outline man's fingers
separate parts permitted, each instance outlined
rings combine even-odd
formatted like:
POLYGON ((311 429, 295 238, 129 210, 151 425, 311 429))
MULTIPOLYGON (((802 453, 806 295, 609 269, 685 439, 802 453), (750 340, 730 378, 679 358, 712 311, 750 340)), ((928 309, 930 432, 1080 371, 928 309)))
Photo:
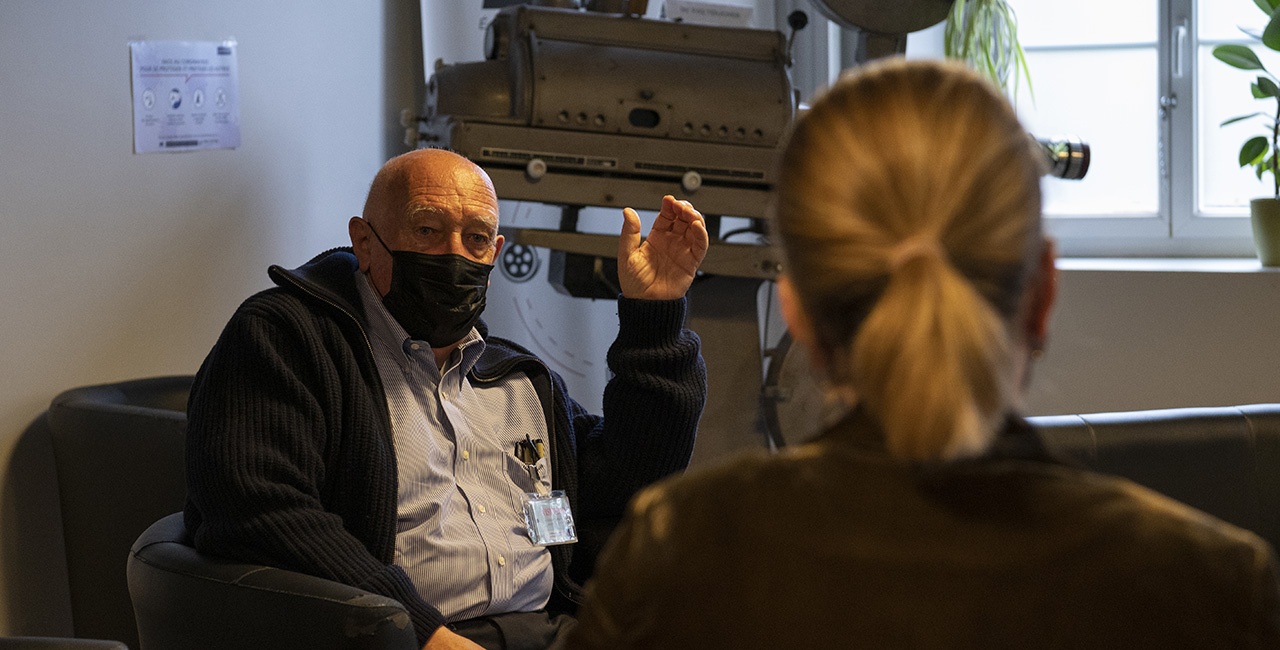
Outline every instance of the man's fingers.
POLYGON ((688 200, 681 200, 679 203, 683 210, 682 211, 683 215, 691 220, 698 220, 702 219, 701 213, 693 207, 693 206, 688 200))
POLYGON ((689 226, 690 232, 699 233, 701 238, 705 241, 709 238, 707 226, 704 220, 699 218, 690 223, 689 226))
POLYGON ((638 214, 632 208, 624 208, 623 213, 624 220, 619 240, 618 257, 620 261, 624 260, 635 250, 640 246, 641 240, 640 234, 641 226, 638 214))
POLYGON ((693 233, 691 247, 700 262, 709 248, 709 235, 705 223, 699 214, 699 219, 694 222, 691 229, 693 233))
POLYGON ((662 204, 657 217, 654 222, 652 231, 670 231, 674 225, 680 222, 681 218, 682 207, 678 201, 672 196, 668 195, 663 197, 662 204))

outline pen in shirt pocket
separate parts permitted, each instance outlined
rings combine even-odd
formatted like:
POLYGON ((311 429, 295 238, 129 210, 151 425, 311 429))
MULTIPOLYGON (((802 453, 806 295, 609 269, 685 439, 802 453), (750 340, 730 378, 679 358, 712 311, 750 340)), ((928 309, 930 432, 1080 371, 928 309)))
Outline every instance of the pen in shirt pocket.
POLYGON ((518 441, 515 446, 515 454, 520 461, 528 465, 536 464, 543 456, 540 440, 535 443, 527 435, 525 440, 518 441))
POLYGON ((536 462, 545 457, 542 439, 531 439, 527 433, 525 439, 532 454, 533 460, 532 462, 536 462))

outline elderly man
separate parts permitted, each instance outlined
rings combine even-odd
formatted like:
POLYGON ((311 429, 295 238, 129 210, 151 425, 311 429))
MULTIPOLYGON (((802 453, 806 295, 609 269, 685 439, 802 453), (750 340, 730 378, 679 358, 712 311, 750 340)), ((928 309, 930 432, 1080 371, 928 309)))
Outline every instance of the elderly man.
POLYGON ((490 335, 480 318, 492 263, 502 248, 497 199, 487 175, 469 160, 442 150, 418 150, 390 160, 374 178, 363 213, 348 222, 352 249, 331 249, 296 270, 269 269, 277 286, 251 297, 237 310, 199 371, 188 408, 186 525, 200 551, 305 572, 392 597, 405 604, 425 648, 542 648, 567 628, 580 584, 590 575, 597 550, 636 489, 687 466, 707 384, 697 336, 683 328, 685 292, 709 246, 703 217, 687 203, 666 197, 652 230, 642 243, 636 212, 626 209, 619 246, 619 334, 607 357, 613 376, 604 392, 604 417, 590 414, 568 396, 562 379, 525 348, 490 335), (525 510, 562 515, 526 526, 525 510))

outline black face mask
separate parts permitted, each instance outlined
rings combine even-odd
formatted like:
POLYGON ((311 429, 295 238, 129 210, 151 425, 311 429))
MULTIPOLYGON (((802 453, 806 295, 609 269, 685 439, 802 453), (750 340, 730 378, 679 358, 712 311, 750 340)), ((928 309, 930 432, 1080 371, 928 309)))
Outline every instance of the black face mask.
POLYGON ((485 296, 492 265, 479 263, 457 254, 427 254, 410 251, 392 251, 370 226, 379 242, 392 256, 393 264, 390 290, 382 299, 384 306, 412 338, 427 341, 433 349, 449 346, 464 338, 478 320, 486 304, 485 296))

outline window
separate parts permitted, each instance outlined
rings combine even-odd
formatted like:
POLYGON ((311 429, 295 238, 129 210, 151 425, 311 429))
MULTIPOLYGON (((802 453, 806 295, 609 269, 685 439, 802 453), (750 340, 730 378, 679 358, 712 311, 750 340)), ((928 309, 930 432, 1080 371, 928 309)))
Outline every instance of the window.
MULTIPOLYGON (((1257 122, 1218 126, 1226 118, 1268 109, 1248 94, 1250 75, 1213 59, 1211 49, 1221 43, 1255 44, 1237 26, 1261 30, 1267 18, 1251 0, 1080 0, 1070 3, 1046 3, 1041 0, 1008 0, 1018 14, 1020 36, 1033 77, 1034 102, 1024 88, 1017 100, 1019 112, 1028 129, 1040 136, 1076 134, 1091 145, 1092 165, 1085 181, 1044 180, 1047 225, 1067 255, 1252 255, 1248 218, 1248 199, 1269 193, 1270 185, 1258 181, 1250 168, 1237 168, 1237 151, 1250 134, 1261 132, 1257 122)), ((1254 48, 1268 66, 1280 72, 1280 56, 1267 57, 1261 45, 1254 48)))
MULTIPOLYGON (((1280 57, 1241 32, 1240 27, 1261 31, 1267 20, 1253 0, 1078 0, 1060 4, 1039 0, 1006 0, 1018 14, 1020 36, 1031 70, 1035 100, 1023 84, 1017 99, 1019 114, 1030 131, 1041 137, 1076 135, 1091 145, 1091 170, 1084 181, 1044 180, 1047 227, 1063 254, 1079 256, 1253 256, 1247 201, 1271 193, 1271 186, 1236 164, 1239 147, 1250 135, 1261 134, 1260 122, 1250 121, 1219 127, 1226 118, 1269 110, 1266 102, 1254 100, 1249 92, 1250 73, 1231 68, 1210 55, 1216 44, 1237 43, 1251 46, 1272 72, 1280 73, 1280 57)), ((809 29, 796 35, 794 79, 804 98, 833 80, 840 69, 852 65, 849 32, 828 24, 826 29, 809 29)), ((941 57, 942 27, 912 34, 906 56, 941 57)), ((785 26, 788 13, 796 8, 812 10, 810 0, 774 0, 778 24, 785 26)))

